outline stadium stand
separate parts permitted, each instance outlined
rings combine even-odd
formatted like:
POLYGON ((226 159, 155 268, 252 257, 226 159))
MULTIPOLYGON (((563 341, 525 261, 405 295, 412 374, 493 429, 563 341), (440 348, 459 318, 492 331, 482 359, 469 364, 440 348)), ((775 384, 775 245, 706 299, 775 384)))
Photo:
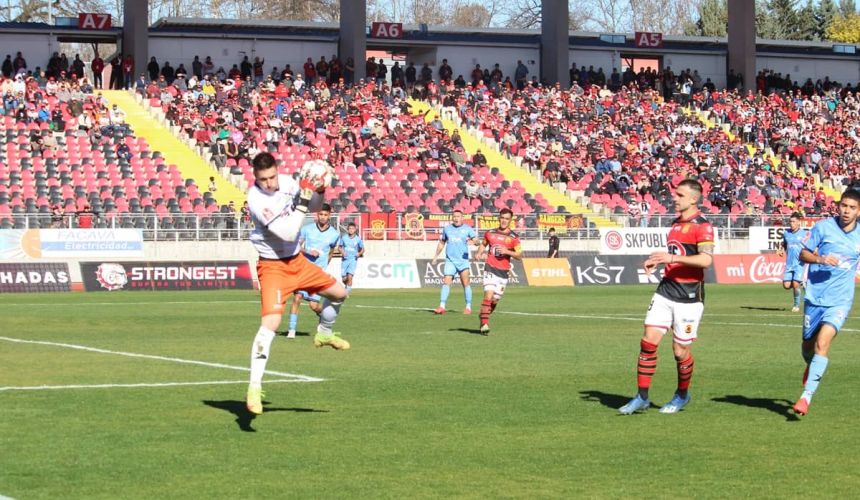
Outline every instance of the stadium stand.
POLYGON ((139 78, 136 91, 140 102, 165 119, 195 151, 182 143, 143 111, 130 94, 120 91, 94 95, 87 79, 17 76, 0 80, 3 106, 0 173, 0 226, 51 226, 53 212, 96 212, 95 224, 150 228, 187 228, 186 215, 200 215, 205 228, 221 228, 243 200, 242 191, 253 179, 249 162, 257 151, 271 151, 291 174, 308 158, 325 158, 337 167, 338 180, 329 193, 336 212, 448 212, 455 209, 479 213, 507 207, 519 213, 584 212, 591 222, 609 223, 561 194, 572 194, 596 212, 655 225, 659 216, 671 212, 671 186, 687 176, 699 177, 706 189, 703 210, 742 224, 747 216, 781 217, 797 209, 810 216, 830 213, 840 190, 855 183, 859 171, 856 132, 860 124, 860 105, 851 88, 826 81, 788 87, 778 74, 763 72, 765 92, 743 95, 734 90, 716 90, 693 71, 607 75, 573 65, 571 89, 530 84, 520 92, 502 75, 473 74, 473 81, 437 82, 425 77, 405 88, 379 80, 346 87, 337 82, 305 83, 287 73, 241 78, 177 75, 175 80, 139 78), (479 146, 486 146, 480 161, 474 156, 479 146), (197 186, 210 178, 207 189, 197 186))
POLYGON ((4 110, 16 112, 2 116, 3 131, 0 140, 3 156, 0 162, 0 228, 75 227, 83 220, 97 227, 115 226, 151 229, 157 225, 173 227, 185 225, 183 214, 210 214, 219 208, 209 192, 201 192, 194 180, 184 178, 175 165, 165 163, 162 153, 153 150, 146 140, 137 136, 125 122, 124 113, 116 107, 110 106, 101 94, 83 93, 77 83, 63 81, 55 90, 49 85, 45 91, 33 85, 24 93, 4 92, 4 110), (56 214, 66 214, 65 218, 56 219, 56 214))
POLYGON ((202 148, 211 151, 221 137, 234 151, 225 153, 224 169, 248 184, 254 179, 248 162, 257 151, 268 150, 280 160, 287 173, 294 173, 305 160, 317 157, 327 159, 336 166, 339 182, 329 191, 334 209, 343 212, 387 211, 432 213, 447 212, 457 208, 470 212, 508 207, 522 213, 556 211, 541 195, 527 193, 519 181, 509 182, 494 168, 473 165, 462 144, 453 140, 441 125, 423 120, 424 114, 417 114, 402 93, 392 94, 389 89, 371 84, 344 89, 320 82, 310 88, 265 83, 259 90, 248 83, 237 85, 229 79, 225 83, 193 82, 184 93, 174 86, 149 85, 145 97, 151 106, 160 108, 173 124, 179 127, 202 148), (492 190, 491 204, 465 196, 465 186, 472 178, 481 184, 487 182, 492 190))

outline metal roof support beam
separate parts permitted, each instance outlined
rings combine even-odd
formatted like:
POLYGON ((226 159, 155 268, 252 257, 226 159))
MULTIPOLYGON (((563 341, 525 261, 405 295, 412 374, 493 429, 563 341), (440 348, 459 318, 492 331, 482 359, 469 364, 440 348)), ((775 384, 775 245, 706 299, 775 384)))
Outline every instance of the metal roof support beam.
POLYGON ((338 44, 339 58, 344 65, 348 58, 352 58, 355 64, 353 82, 357 82, 366 77, 366 44, 367 32, 366 0, 340 0, 340 28, 338 44))
POLYGON ((736 75, 743 75, 743 88, 747 90, 756 90, 756 39, 755 16, 755 2, 748 0, 728 0, 728 71, 733 70, 736 75))
POLYGON ((568 0, 542 0, 541 11, 541 59, 540 63, 541 73, 540 79, 552 84, 559 82, 564 89, 570 86, 569 69, 569 11, 568 0))
POLYGON ((123 58, 128 55, 132 55, 135 65, 131 75, 136 75, 145 70, 148 60, 148 50, 149 2, 137 0, 124 0, 124 16, 122 40, 122 52, 123 58))

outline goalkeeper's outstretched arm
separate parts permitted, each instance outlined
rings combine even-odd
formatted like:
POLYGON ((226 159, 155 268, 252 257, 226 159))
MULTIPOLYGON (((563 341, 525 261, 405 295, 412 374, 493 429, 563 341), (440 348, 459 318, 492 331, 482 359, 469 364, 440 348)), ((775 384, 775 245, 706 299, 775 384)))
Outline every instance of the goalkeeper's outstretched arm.
POLYGON ((323 202, 323 197, 317 192, 310 193, 304 189, 297 200, 294 210, 288 216, 277 216, 266 225, 266 228, 279 238, 285 241, 292 242, 297 241, 302 226, 308 211, 318 211, 323 202))

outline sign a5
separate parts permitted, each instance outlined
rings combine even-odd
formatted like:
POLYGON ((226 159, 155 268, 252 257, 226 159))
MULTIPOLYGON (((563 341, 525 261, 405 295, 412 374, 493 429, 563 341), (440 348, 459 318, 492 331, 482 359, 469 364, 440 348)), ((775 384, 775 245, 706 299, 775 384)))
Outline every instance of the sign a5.
POLYGON ((112 28, 112 23, 111 14, 103 13, 79 13, 78 20, 78 28, 83 29, 102 30, 112 28))
POLYGON ((643 48, 661 48, 663 45, 662 33, 648 32, 635 32, 634 39, 636 47, 643 48))
POLYGON ((378 22, 373 22, 371 28, 371 37, 376 38, 399 39, 403 37, 403 32, 402 23, 378 22))

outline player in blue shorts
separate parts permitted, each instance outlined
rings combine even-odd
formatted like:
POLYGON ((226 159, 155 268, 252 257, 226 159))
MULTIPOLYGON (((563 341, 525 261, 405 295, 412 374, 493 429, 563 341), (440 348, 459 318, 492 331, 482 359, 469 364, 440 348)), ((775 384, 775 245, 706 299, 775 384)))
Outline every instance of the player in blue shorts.
POLYGON ((464 314, 471 314, 472 293, 470 281, 469 246, 477 243, 477 233, 471 226, 463 223, 463 211, 455 210, 452 216, 452 223, 444 227, 432 262, 434 266, 444 248, 445 250, 444 282, 442 287, 439 307, 434 310, 434 314, 444 314, 446 310, 446 304, 450 291, 450 287, 455 275, 459 274, 464 291, 465 305, 464 314))
POLYGON ((860 214, 860 192, 849 188, 842 195, 838 208, 838 216, 827 218, 817 223, 809 233, 800 254, 800 260, 810 264, 805 297, 802 348, 802 355, 807 365, 803 377, 804 391, 792 409, 797 415, 808 414, 808 408, 828 365, 828 355, 831 344, 847 318, 852 307, 855 287, 855 273, 860 255, 860 230, 857 226, 857 219, 860 214))
MULTIPOLYGON (((317 214, 317 221, 302 227, 300 232, 299 239, 304 256, 311 262, 323 269, 327 268, 330 258, 331 250, 336 247, 340 239, 340 233, 330 225, 331 206, 325 202, 317 214)), ((287 338, 294 338, 298 319, 298 313, 302 298, 308 301, 309 306, 317 315, 322 311, 321 297, 315 294, 311 295, 301 289, 295 293, 293 302, 290 310, 288 331, 287 338)))
POLYGON ((363 257, 365 249, 364 244, 360 236, 357 235, 357 228, 355 223, 351 222, 347 225, 347 235, 342 235, 338 245, 341 249, 342 255, 342 262, 341 271, 342 279, 348 293, 352 290, 352 281, 356 271, 358 258, 363 257))
POLYGON ((783 240, 781 246, 776 253, 781 257, 785 257, 785 270, 782 282, 784 289, 793 291, 793 303, 792 312, 798 312, 799 310, 802 286, 805 279, 806 268, 806 264, 800 261, 800 253, 803 247, 803 241, 807 236, 808 230, 801 228, 801 223, 802 215, 796 211, 789 217, 789 228, 783 232, 783 240))

